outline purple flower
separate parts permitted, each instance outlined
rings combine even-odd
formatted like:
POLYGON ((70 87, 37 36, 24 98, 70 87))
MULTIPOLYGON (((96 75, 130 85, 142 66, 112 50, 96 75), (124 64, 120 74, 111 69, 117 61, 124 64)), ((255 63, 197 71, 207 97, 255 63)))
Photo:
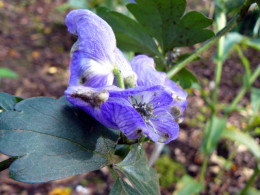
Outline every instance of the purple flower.
POLYGON ((146 134, 151 139, 156 142, 161 142, 168 143, 178 137, 179 126, 171 112, 172 112, 172 105, 174 104, 174 100, 171 95, 167 92, 163 86, 157 85, 158 86, 146 87, 136 87, 125 90, 123 90, 113 87, 100 89, 102 88, 97 89, 81 86, 70 86, 65 92, 68 100, 73 104, 81 108, 100 122, 110 128, 116 129, 120 129, 127 138, 131 139, 138 139, 142 134, 146 134))
POLYGON ((136 75, 132 70, 130 65, 122 53, 116 46, 116 41, 115 36, 110 26, 106 22, 91 11, 79 9, 71 11, 66 17, 66 24, 70 33, 74 35, 78 36, 78 41, 74 45, 72 49, 73 54, 71 60, 70 65, 71 77, 70 75, 69 85, 79 85, 88 86, 96 88, 111 85, 115 82, 113 71, 116 66, 121 71, 123 76, 126 81, 130 81, 135 84, 136 75))
POLYGON ((179 129, 178 123, 182 121, 183 112, 187 105, 187 94, 173 82, 167 78, 166 74, 161 72, 156 71, 153 59, 144 55, 140 55, 133 58, 130 64, 121 51, 116 46, 115 36, 110 26, 103 20, 93 13, 87 10, 73 10, 66 16, 66 24, 70 33, 78 36, 78 40, 74 45, 72 49, 73 54, 71 59, 70 68, 71 74, 69 84, 70 85, 65 92, 66 97, 68 101, 82 109, 101 123, 109 128, 121 130, 128 139, 135 139, 139 138, 144 134, 155 142, 159 142, 168 143, 177 138, 179 129), (124 82, 127 86, 137 86, 132 88, 124 90, 117 87, 117 79, 114 78, 115 69, 119 69, 124 82))

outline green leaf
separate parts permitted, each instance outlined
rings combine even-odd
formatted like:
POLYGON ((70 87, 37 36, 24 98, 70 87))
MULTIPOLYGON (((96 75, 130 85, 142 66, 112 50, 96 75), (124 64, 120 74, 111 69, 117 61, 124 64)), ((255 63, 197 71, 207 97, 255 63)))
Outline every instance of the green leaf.
POLYGON ((132 51, 154 56, 156 55, 160 55, 160 54, 154 41, 137 22, 130 18, 120 13, 111 11, 110 12, 107 8, 101 7, 96 10, 99 16, 100 16, 105 20, 106 20, 111 27, 112 27, 117 39, 117 44, 120 49, 127 51, 132 51))
MULTIPOLYGON (((260 50, 260 38, 256 39, 252 38, 249 38, 237 32, 231 32, 226 35, 228 36, 225 36, 225 40, 223 48, 223 52, 222 61, 224 61, 226 60, 231 49, 233 49, 234 45, 236 44, 240 44, 248 46, 253 48, 257 50, 260 50)), ((214 58, 216 58, 216 53, 215 56, 214 58)))
POLYGON ((71 8, 78 9, 87 9, 88 8, 88 4, 87 0, 69 0, 68 3, 69 4, 71 8))
POLYGON ((18 75, 14 72, 12 70, 5 68, 0 68, 0 79, 3 78, 14 78, 14 79, 18 78, 18 75))
POLYGON ((159 187, 157 175, 155 169, 149 167, 145 153, 143 147, 139 145, 139 146, 136 144, 132 146, 131 150, 124 160, 118 164, 115 165, 115 169, 119 171, 127 177, 131 183, 140 194, 144 194, 155 195, 160 194, 159 189, 159 187))
POLYGON ((16 104, 13 111, 7 111, 0 113, 0 152, 10 156, 20 156, 9 168, 11 178, 19 181, 32 183, 45 182, 75 175, 99 169, 109 164, 114 151, 116 141, 118 137, 118 131, 111 130, 101 125, 92 118, 82 111, 68 103, 64 97, 58 100, 46 97, 37 97, 24 100, 16 104))
POLYGON ((9 93, 0 92, 0 108, 2 108, 4 110, 14 110, 14 107, 16 103, 22 100, 22 98, 8 94, 9 93))
POLYGON ((139 193, 125 182, 122 178, 118 177, 116 181, 113 186, 112 190, 110 191, 110 195, 137 195, 139 194, 142 195, 139 193))
POLYGON ((210 154, 215 149, 220 138, 226 126, 227 121, 226 120, 226 119, 213 116, 208 122, 206 125, 203 137, 202 148, 203 153, 208 154, 210 154))
POLYGON ((194 74, 187 69, 185 68, 182 69, 182 70, 178 72, 178 74, 173 77, 173 81, 178 82, 179 82, 179 83, 183 89, 187 89, 190 88, 193 83, 198 83, 198 80, 194 74))
POLYGON ((137 20, 145 29, 152 37, 156 38, 162 49, 164 53, 165 53, 175 47, 189 46, 198 43, 202 42, 214 36, 214 33, 210 30, 204 29, 212 24, 212 20, 206 17, 200 13, 193 11, 189 12, 184 15, 186 4, 185 0, 144 0, 136 0, 136 4, 128 4, 127 7, 137 20))
POLYGON ((247 147, 253 154, 258 160, 259 162, 260 160, 260 147, 258 143, 248 134, 240 131, 236 129, 225 129, 223 133, 223 137, 227 138, 233 141, 235 141, 247 147))
POLYGON ((245 38, 243 44, 244 44, 255 49, 260 51, 260 38, 254 38, 248 39, 250 38, 245 38))
MULTIPOLYGON (((223 49, 222 61, 225 61, 227 58, 230 50, 233 49, 234 45, 241 42, 243 38, 243 35, 240 34, 236 32, 230 32, 225 38, 223 49)), ((214 58, 216 59, 216 55, 218 54, 215 54, 214 58)))
POLYGON ((117 144, 115 151, 115 155, 117 155, 123 158, 125 158, 129 152, 131 147, 129 146, 131 145, 123 145, 117 144))
POLYGON ((173 195, 187 195, 196 194, 200 192, 203 188, 203 185, 195 181, 192 177, 188 175, 184 175, 181 180, 177 183, 177 191, 173 193, 175 194, 173 195))
POLYGON ((253 88, 252 86, 251 91, 251 107, 254 113, 257 114, 258 114, 260 107, 260 88, 253 88))
POLYGON ((250 187, 246 193, 246 195, 259 195, 260 194, 260 190, 257 189, 253 187, 250 187))

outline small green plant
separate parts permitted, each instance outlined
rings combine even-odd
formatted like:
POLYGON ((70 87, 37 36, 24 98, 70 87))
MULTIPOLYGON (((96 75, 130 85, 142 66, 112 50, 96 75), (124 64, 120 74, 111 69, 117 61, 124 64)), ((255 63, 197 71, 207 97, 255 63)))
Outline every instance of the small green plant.
POLYGON ((12 78, 17 79, 18 77, 18 75, 16 73, 9 69, 5 68, 0 68, 0 79, 3 78, 12 78))
POLYGON ((178 182, 182 177, 182 176, 186 174, 186 170, 184 166, 180 163, 171 159, 168 155, 165 154, 156 161, 155 166, 158 172, 159 176, 159 182, 161 186, 168 187, 172 184, 178 182))

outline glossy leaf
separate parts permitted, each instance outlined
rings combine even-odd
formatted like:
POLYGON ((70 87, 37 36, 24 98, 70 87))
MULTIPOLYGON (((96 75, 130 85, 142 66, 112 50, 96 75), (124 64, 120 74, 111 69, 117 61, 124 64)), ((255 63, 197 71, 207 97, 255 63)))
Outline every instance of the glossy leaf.
POLYGON ((134 145, 133 145, 129 153, 123 161, 118 164, 115 165, 115 169, 119 171, 126 176, 131 183, 134 187, 140 194, 144 194, 155 195, 160 194, 159 189, 159 187, 157 175, 155 169, 149 167, 145 153, 143 147, 139 146, 136 144, 134 145))
POLYGON ((202 151, 206 154, 210 154, 215 149, 220 138, 226 126, 227 121, 226 120, 226 119, 213 116, 208 122, 206 125, 204 134, 203 138, 202 147, 202 151))
POLYGON ((187 195, 196 194, 200 192, 203 188, 203 185, 197 182, 191 177, 188 175, 184 175, 180 181, 178 182, 177 187, 177 191, 173 194, 176 195, 187 195))
POLYGON ((248 134, 240 131, 236 129, 225 129, 223 133, 223 137, 230 139, 230 140, 235 141, 247 147, 254 155, 258 160, 259 162, 260 160, 260 147, 258 143, 248 134))
POLYGON ((112 190, 110 191, 110 195, 141 195, 141 194, 126 183, 122 178, 118 177, 113 186, 112 190))
POLYGON ((154 56, 156 55, 160 55, 160 54, 154 41, 137 22, 130 18, 122 14, 117 12, 110 11, 106 8, 102 7, 97 9, 97 11, 98 15, 108 22, 108 23, 112 28, 116 36, 117 42, 118 47, 123 50, 130 51, 138 52, 141 53, 154 56))
POLYGON ((0 79, 3 78, 14 78, 14 79, 18 78, 18 75, 14 72, 12 70, 5 68, 0 68, 0 79))
POLYGON ((8 94, 9 93, 0 92, 0 109, 2 108, 4 110, 14 110, 14 107, 16 103, 22 100, 22 98, 12 95, 8 94))
POLYGON ((259 113, 260 105, 260 89, 258 88, 251 88, 251 106, 255 114, 258 114, 259 113))
POLYGON ((212 20, 206 17, 200 13, 193 11, 189 12, 184 15, 186 4, 185 0, 144 0, 136 0, 136 4, 128 4, 127 7, 137 20, 145 29, 151 36, 156 38, 165 53, 175 47, 189 46, 198 43, 202 42, 214 36, 214 33, 210 30, 204 29, 212 24, 212 20))
POLYGON ((24 100, 18 103, 14 107, 14 111, 7 111, 0 113, 0 152, 10 156, 18 156, 19 158, 13 162, 9 169, 11 178, 19 181, 32 183, 45 182, 75 175, 99 169, 110 163, 110 159, 114 152, 115 143, 118 137, 118 131, 111 130, 103 126, 82 111, 68 103, 64 97, 58 100, 46 97, 37 97, 24 100))

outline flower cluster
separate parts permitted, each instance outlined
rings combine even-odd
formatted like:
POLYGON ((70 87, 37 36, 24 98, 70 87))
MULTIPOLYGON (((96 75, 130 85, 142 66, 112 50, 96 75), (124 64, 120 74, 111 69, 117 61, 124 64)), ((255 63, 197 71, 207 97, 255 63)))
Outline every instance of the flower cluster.
POLYGON ((128 139, 137 139, 145 135, 155 142, 159 142, 168 143, 177 138, 179 129, 178 123, 182 121, 183 112, 187 105, 186 92, 179 88, 175 83, 168 79, 165 73, 156 71, 153 59, 144 55, 135 56, 130 62, 126 59, 121 51, 117 48, 115 36, 110 26, 102 19, 90 11, 86 10, 73 10, 66 16, 66 24, 70 33, 78 36, 78 41, 72 46, 72 56, 70 64, 70 68, 71 74, 69 82, 69 86, 65 92, 68 101, 82 109, 101 123, 110 128, 120 130, 128 139))

